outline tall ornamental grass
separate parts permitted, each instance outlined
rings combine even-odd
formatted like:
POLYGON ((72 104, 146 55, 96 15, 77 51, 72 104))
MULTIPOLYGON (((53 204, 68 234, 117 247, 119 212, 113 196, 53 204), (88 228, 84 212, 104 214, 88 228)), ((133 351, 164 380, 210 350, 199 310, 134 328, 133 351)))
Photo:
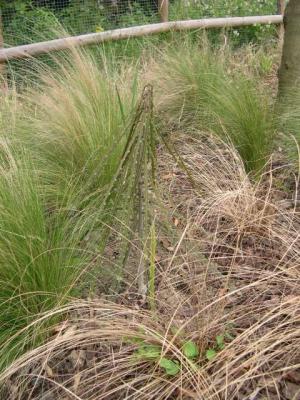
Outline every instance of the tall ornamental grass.
POLYGON ((89 191, 102 190, 110 181, 116 171, 126 140, 126 130, 130 114, 135 105, 136 87, 132 78, 132 86, 125 84, 123 79, 111 76, 106 69, 106 65, 87 53, 74 50, 71 55, 55 60, 57 66, 54 73, 45 66, 38 69, 40 81, 28 96, 29 112, 29 118, 26 139, 26 146, 32 149, 32 156, 37 166, 44 173, 47 180, 50 199, 59 196, 60 191, 64 192, 70 181, 77 185, 77 192, 81 191, 85 185, 89 184, 89 191))
MULTIPOLYGON (((15 356, 22 353, 27 347, 26 335, 20 335, 20 331, 27 326, 40 314, 64 303, 73 292, 75 284, 79 285, 82 273, 87 267, 87 257, 79 248, 79 244, 86 221, 84 217, 74 220, 63 210, 48 210, 43 203, 43 195, 38 176, 36 176, 32 162, 24 155, 24 160, 15 160, 12 154, 7 153, 7 162, 2 164, 0 170, 0 316, 0 340, 1 356, 0 368, 15 356), (7 347, 5 342, 12 339, 18 331, 18 338, 7 347)), ((38 343, 41 338, 38 330, 34 331, 34 342, 38 343)))
MULTIPOLYGON (((146 87, 141 98, 138 102, 138 88, 134 78, 131 83, 124 81, 124 74, 112 78, 104 62, 99 62, 91 56, 73 49, 69 56, 55 60, 57 67, 54 72, 38 63, 39 81, 28 91, 19 96, 13 92, 6 97, 1 98, 0 171, 0 370, 9 364, 14 358, 43 341, 55 321, 51 319, 31 330, 31 321, 67 302, 71 297, 84 295, 91 290, 97 290, 98 281, 108 273, 107 290, 111 287, 113 292, 117 292, 122 281, 123 267, 128 257, 131 243, 137 241, 135 247, 139 248, 147 234, 148 220, 148 192, 154 179, 155 155, 154 129, 152 123, 152 87, 146 87), (108 257, 107 244, 112 247, 117 243, 119 247, 117 256, 114 261, 108 257)), ((140 289, 145 289, 145 264, 142 260, 140 266, 140 289)))
POLYGON ((151 75, 154 82, 158 82, 160 89, 158 96, 159 107, 172 125, 178 124, 186 129, 199 129, 203 132, 211 132, 233 144, 237 149, 245 165, 247 172, 258 173, 269 159, 272 149, 274 131, 272 107, 269 98, 246 68, 235 66, 236 60, 232 51, 226 46, 218 50, 212 49, 206 40, 199 44, 186 39, 184 43, 168 50, 154 63, 151 75))

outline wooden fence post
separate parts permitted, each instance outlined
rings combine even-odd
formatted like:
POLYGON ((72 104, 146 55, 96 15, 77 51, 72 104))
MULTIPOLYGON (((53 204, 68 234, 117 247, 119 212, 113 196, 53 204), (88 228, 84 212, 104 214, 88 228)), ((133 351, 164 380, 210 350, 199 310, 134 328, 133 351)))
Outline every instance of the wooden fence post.
MULTIPOLYGON (((2 49, 4 44, 3 32, 2 17, 2 13, 0 8, 0 49, 2 49)), ((0 63, 0 74, 2 73, 3 65, 3 63, 0 63)))
POLYGON ((284 14, 285 6, 285 0, 277 0, 277 8, 278 14, 282 14, 282 15, 284 14))
MULTIPOLYGON (((285 0, 277 0, 277 13, 280 15, 284 15, 285 7, 285 0)), ((283 22, 279 27, 278 33, 280 45, 282 45, 284 36, 284 27, 283 22)))
MULTIPOLYGON (((5 62, 0 62, 0 89, 6 90, 5 68, 5 62)), ((2 15, 1 8, 0 11, 0 51, 4 46, 4 41, 3 30, 2 15)))
POLYGON ((169 0, 158 0, 158 9, 161 23, 162 22, 168 22, 169 18, 169 0))

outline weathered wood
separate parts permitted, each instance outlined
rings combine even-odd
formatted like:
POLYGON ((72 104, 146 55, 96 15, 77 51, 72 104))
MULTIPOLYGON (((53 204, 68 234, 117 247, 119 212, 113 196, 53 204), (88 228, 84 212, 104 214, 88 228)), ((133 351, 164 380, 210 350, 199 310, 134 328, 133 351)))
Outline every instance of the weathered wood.
POLYGON ((290 94, 291 91, 300 90, 300 23, 299 25, 300 17, 300 4, 299 0, 290 0, 287 5, 284 17, 284 29, 285 27, 284 41, 281 64, 278 72, 279 80, 279 89, 278 94, 280 98, 290 94))
MULTIPOLYGON (((277 14, 280 15, 284 15, 285 9, 285 0, 277 0, 277 14)), ((284 27, 281 23, 278 29, 279 44, 281 47, 283 43, 284 31, 284 27)))
POLYGON ((10 48, 0 50, 0 63, 15 59, 28 58, 46 53, 63 50, 77 46, 91 45, 106 42, 157 34, 170 31, 183 31, 195 29, 220 28, 243 26, 258 24, 279 24, 283 22, 283 17, 279 15, 271 15, 267 16, 236 17, 224 18, 215 18, 195 20, 168 22, 134 27, 119 29, 97 33, 88 34, 58 39, 10 48))
MULTIPOLYGON (((5 63, 0 63, 0 90, 5 91, 7 90, 6 70, 6 66, 5 63)), ((2 21, 2 17, 1 8, 0 10, 0 52, 2 48, 3 49, 4 43, 3 26, 2 21)))
POLYGON ((285 0, 277 0, 277 8, 278 14, 282 15, 284 14, 285 6, 285 0))
MULTIPOLYGON (((0 51, 3 48, 4 44, 3 32, 2 17, 1 8, 0 11, 0 51)), ((2 76, 4 72, 5 68, 5 65, 4 64, 0 64, 0 76, 2 76)))
POLYGON ((160 18, 161 22, 168 22, 169 16, 169 0, 158 0, 158 6, 160 18))

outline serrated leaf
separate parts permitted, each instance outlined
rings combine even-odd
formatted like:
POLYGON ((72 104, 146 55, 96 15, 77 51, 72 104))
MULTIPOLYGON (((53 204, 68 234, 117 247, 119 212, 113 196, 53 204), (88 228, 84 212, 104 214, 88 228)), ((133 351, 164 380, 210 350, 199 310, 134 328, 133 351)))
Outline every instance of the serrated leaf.
POLYGON ((217 354, 215 350, 211 348, 207 350, 206 353, 206 357, 208 361, 211 361, 216 355, 217 354))
POLYGON ((159 363, 159 366, 164 369, 166 374, 169 375, 173 376, 179 373, 180 369, 180 366, 177 361, 176 363, 175 361, 162 357, 159 363))
POLYGON ((192 359, 198 356, 199 354, 199 350, 196 344, 192 341, 187 341, 189 342, 184 343, 183 348, 182 346, 183 353, 188 359, 192 359))

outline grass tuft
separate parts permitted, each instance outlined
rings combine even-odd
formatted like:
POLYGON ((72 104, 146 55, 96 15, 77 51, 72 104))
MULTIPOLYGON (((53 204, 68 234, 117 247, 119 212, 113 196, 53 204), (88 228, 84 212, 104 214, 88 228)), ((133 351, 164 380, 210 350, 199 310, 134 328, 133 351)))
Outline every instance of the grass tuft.
POLYGON ((268 161, 272 150, 273 137, 275 131, 270 100, 260 89, 254 78, 248 75, 248 71, 243 70, 242 66, 232 69, 235 59, 230 49, 226 47, 218 50, 212 49, 205 39, 200 45, 187 40, 182 44, 171 49, 162 55, 162 59, 154 64, 153 80, 162 86, 158 96, 159 106, 171 123, 179 123, 181 127, 206 132, 212 132, 228 142, 232 142, 237 149, 244 163, 247 172, 259 173, 268 161))

